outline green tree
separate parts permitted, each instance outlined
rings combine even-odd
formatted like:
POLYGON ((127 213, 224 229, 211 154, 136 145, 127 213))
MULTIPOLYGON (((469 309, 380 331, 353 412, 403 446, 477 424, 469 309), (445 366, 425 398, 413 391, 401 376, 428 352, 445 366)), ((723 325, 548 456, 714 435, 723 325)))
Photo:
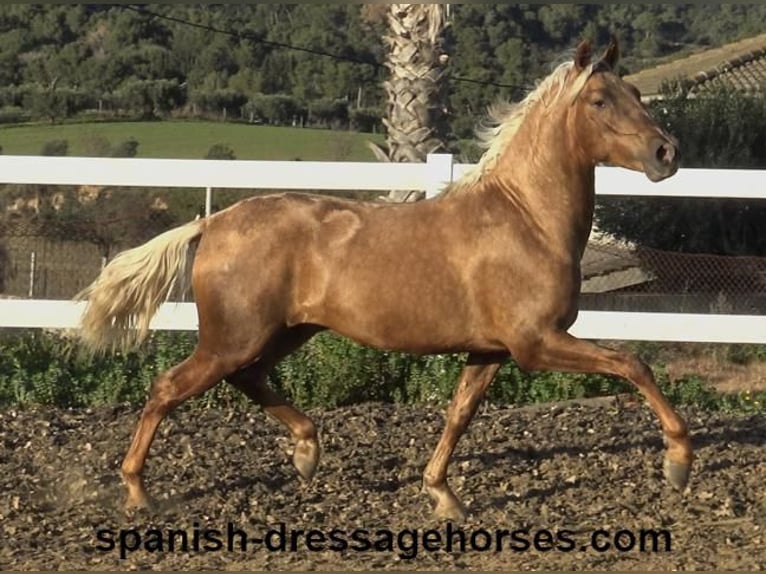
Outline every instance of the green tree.
POLYGON ((277 125, 287 125, 298 119, 307 115, 307 108, 296 98, 292 96, 280 94, 274 94, 268 95, 259 93, 251 97, 243 108, 245 114, 252 123, 258 120, 277 125))
POLYGON ((54 124, 58 119, 69 117, 72 107, 72 101, 68 94, 61 90, 57 90, 54 84, 48 88, 34 89, 30 91, 24 96, 23 105, 39 117, 45 118, 54 124))

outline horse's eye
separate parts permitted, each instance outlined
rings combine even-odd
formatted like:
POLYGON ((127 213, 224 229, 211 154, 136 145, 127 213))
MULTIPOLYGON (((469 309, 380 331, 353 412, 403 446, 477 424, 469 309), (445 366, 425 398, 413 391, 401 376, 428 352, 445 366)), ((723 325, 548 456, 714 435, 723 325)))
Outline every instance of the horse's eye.
POLYGON ((593 102, 593 105, 597 108, 602 109, 606 107, 606 101, 603 99, 598 99, 593 102))

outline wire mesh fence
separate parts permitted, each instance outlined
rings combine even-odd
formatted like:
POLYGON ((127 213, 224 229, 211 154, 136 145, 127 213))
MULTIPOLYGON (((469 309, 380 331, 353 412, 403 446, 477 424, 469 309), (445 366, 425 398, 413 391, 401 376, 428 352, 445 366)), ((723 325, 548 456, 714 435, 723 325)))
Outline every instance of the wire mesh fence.
POLYGON ((766 257, 746 256, 727 256, 673 252, 636 246, 627 247, 617 242, 589 243, 583 262, 583 281, 582 308, 592 310, 697 313, 747 314, 766 315, 766 257))
POLYGON ((13 224, 5 227, 0 246, 2 253, 0 260, 0 291, 4 297, 21 297, 33 299, 70 299, 98 275, 105 261, 98 247, 91 243, 75 239, 69 240, 56 240, 40 235, 38 231, 23 224, 13 224))
MULTIPOLYGON (((181 222, 162 196, 173 191, 142 188, 116 188, 88 186, 7 185, 0 188, 0 296, 7 298, 54 299, 70 299, 95 279, 109 260, 122 250, 139 244, 181 222)), ((198 203, 205 198, 198 192, 198 203)))

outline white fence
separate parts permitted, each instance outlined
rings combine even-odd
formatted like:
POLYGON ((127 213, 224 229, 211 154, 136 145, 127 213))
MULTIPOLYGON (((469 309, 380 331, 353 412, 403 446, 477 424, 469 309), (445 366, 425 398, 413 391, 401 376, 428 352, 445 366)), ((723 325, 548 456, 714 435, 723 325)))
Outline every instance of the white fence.
MULTIPOLYGON (((245 189, 363 190, 387 192, 391 190, 425 190, 428 196, 435 195, 445 184, 460 177, 471 165, 453 163, 453 156, 435 153, 423 164, 395 164, 352 162, 258 161, 88 158, 67 157, 0 156, 0 183, 26 184, 130 186, 199 188, 205 192, 206 212, 210 212, 210 200, 214 188, 245 189)), ((583 311, 571 331, 574 335, 592 339, 749 343, 766 343, 766 316, 744 315, 583 311)), ((702 197, 766 199, 766 171, 683 169, 674 177, 657 184, 649 182, 642 174, 616 168, 597 168, 596 193, 601 195, 702 197)), ((0 327, 67 329, 77 327, 83 304, 67 300, 0 300, 0 327)), ((197 330, 196 308, 193 303, 165 303, 153 321, 152 328, 167 330, 197 330)))

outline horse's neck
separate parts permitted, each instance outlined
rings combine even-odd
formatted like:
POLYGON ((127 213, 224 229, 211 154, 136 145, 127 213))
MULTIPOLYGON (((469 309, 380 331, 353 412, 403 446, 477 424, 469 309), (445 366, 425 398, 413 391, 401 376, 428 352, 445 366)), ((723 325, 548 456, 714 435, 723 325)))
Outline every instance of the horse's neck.
POLYGON ((516 209, 522 209, 543 238, 552 248, 572 250, 580 257, 584 249, 591 231, 594 209, 594 182, 595 170, 593 166, 578 164, 577 155, 567 148, 562 133, 551 130, 548 139, 543 132, 534 140, 523 138, 511 143, 489 180, 506 195, 516 209))

